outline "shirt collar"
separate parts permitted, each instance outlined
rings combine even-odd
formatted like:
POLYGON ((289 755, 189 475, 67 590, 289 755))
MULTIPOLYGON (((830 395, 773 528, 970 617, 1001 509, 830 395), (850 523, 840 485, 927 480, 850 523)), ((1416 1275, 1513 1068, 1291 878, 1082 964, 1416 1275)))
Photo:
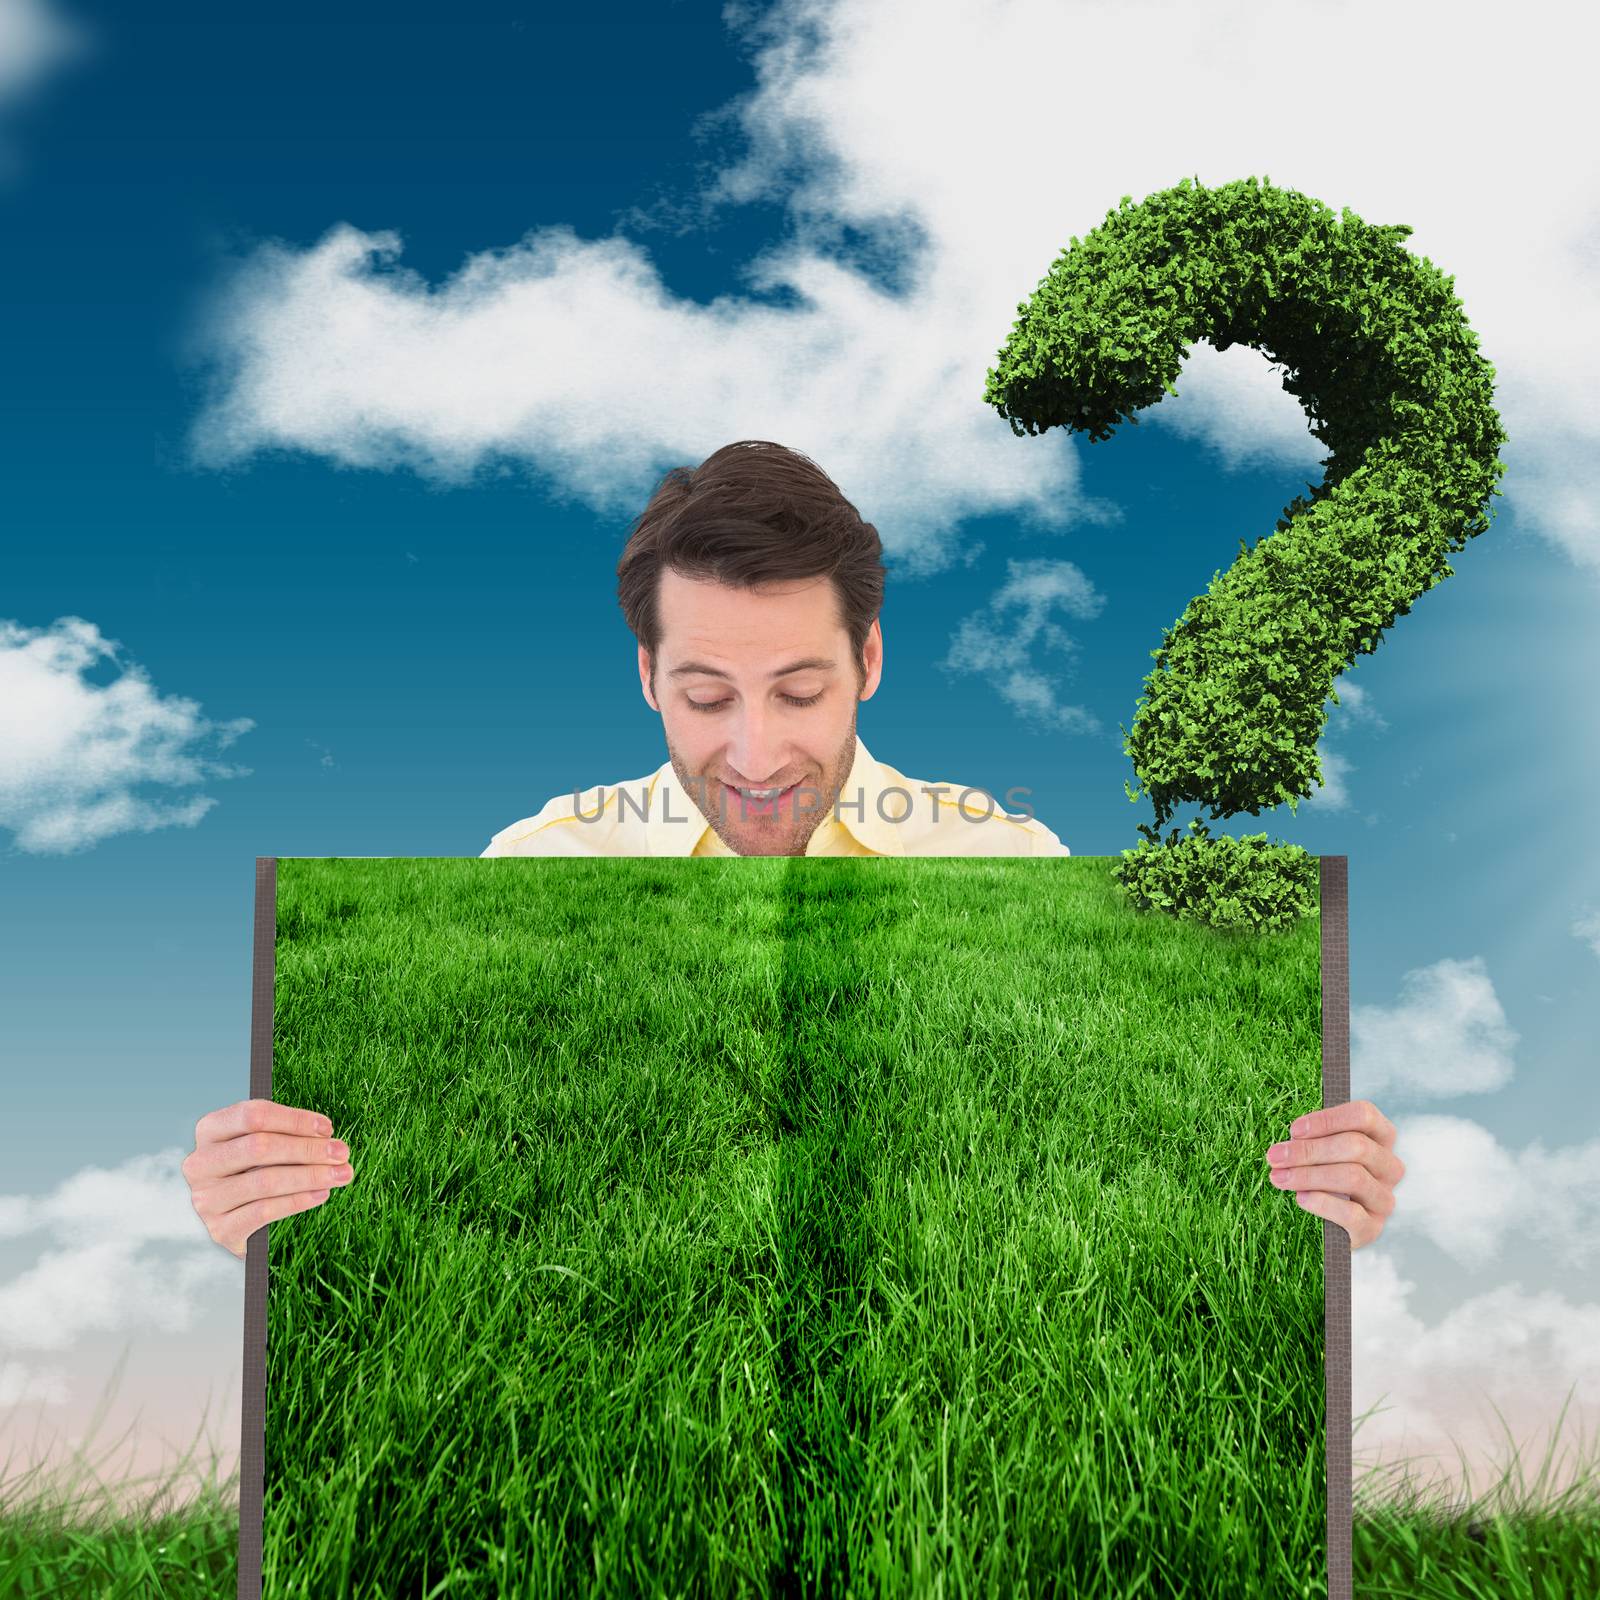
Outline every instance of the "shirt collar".
MULTIPOLYGON (((824 814, 808 842, 806 855, 825 854, 829 835, 841 829, 874 854, 897 856, 906 854, 902 828, 894 819, 907 814, 910 804, 901 790, 880 807, 879 798, 885 787, 885 773, 857 735, 853 763, 834 805, 824 814)), ((680 784, 670 758, 652 775, 648 787, 645 829, 651 856, 690 856, 708 831, 717 839, 709 821, 689 791, 680 784)))

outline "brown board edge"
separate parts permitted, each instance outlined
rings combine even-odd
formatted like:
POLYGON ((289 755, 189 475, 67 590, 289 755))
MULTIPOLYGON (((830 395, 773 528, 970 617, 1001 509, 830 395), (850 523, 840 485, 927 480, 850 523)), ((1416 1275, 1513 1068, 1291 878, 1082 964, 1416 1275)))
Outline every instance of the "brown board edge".
MULTIPOLYGON (((239 1575, 236 1600, 260 1600, 262 1587, 266 1322, 268 1283, 268 1223, 249 1236, 246 1246, 244 1332, 241 1411, 239 1575)), ((276 925, 276 857, 256 858, 249 1077, 249 1098, 271 1099, 276 925)))
MULTIPOLYGON (((1349 1235, 1341 1225, 1323 1219, 1325 1341, 1328 1600, 1352 1600, 1352 1454, 1351 1257, 1349 1235)), ((1322 1017, 1323 1105, 1334 1106, 1350 1100, 1350 1026, 1348 898, 1348 856, 1319 856, 1322 1017)))

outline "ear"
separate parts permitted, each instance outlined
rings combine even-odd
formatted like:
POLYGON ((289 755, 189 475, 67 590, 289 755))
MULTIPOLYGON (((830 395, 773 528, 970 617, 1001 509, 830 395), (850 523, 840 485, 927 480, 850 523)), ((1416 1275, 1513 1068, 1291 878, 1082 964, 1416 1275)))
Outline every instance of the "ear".
POLYGON ((880 619, 875 619, 863 643, 863 658, 866 674, 858 699, 863 701, 872 697, 881 679, 883 648, 880 619))
POLYGON ((651 665, 649 653, 641 643, 638 647, 638 665, 642 694, 653 710, 659 712, 660 708, 651 690, 650 683, 650 671, 651 665))

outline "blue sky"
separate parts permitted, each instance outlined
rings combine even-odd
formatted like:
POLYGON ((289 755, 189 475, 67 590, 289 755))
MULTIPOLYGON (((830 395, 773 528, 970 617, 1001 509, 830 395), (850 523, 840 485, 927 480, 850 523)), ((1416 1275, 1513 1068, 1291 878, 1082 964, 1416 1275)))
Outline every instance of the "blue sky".
POLYGON ((1451 273, 1491 363, 1510 444, 1494 522, 1343 681, 1323 739, 1327 788, 1303 807, 1229 825, 1350 857, 1354 1086, 1394 1115, 1410 1170, 1391 1229, 1356 1263, 1357 1385, 1392 1391, 1417 1440, 1466 1425, 1444 1396, 1484 1385, 1529 1426, 1573 1383, 1600 1416, 1595 1247, 1600 1200, 1600 849, 1592 837, 1600 552, 1594 411, 1583 399, 1600 347, 1595 185, 1576 182, 1554 9, 1532 7, 1524 37, 1488 46, 1407 20, 1382 62, 1320 37, 1312 9, 1252 7, 1238 54, 1214 58, 1206 27, 1073 6, 972 7, 635 5, 553 25, 525 7, 456 8, 447 22, 398 8, 116 8, 12 3, 13 72, 0 75, 0 300, 6 504, 0 604, 0 1432, 34 1408, 70 1433, 124 1344, 130 1397, 187 1439, 199 1390, 236 1388, 243 1270, 202 1235, 174 1172, 200 1113, 246 1094, 252 868, 257 854, 467 855, 556 792, 638 777, 666 755, 613 593, 620 541, 660 473, 741 437, 772 437, 813 454, 880 529, 889 557, 884 683, 859 720, 872 752, 920 779, 1031 789, 1033 810, 1079 855, 1110 855, 1137 842, 1121 739, 1164 626, 1319 473, 1320 447, 1259 353, 1197 349, 1171 398, 1107 441, 1016 437, 981 400, 985 371, 1052 256, 1130 193, 1257 174, 1415 232, 1407 246, 1451 273), (1325 145, 1252 104, 1253 86, 1315 49, 1426 124, 1451 70, 1498 74, 1506 106, 1535 109, 1454 141, 1325 145), (1099 62, 1136 46, 1204 101, 1059 155, 1049 79, 1016 87, 1053 47, 1085 125, 1118 111, 1099 62), (951 659, 958 633, 990 640, 1005 669, 976 672, 951 659), (77 31, 77 49, 28 52, 53 17, 77 31), (1021 709, 1020 681, 1043 687, 1044 714, 1021 709), (1397 1374, 1385 1351, 1427 1352, 1397 1374))

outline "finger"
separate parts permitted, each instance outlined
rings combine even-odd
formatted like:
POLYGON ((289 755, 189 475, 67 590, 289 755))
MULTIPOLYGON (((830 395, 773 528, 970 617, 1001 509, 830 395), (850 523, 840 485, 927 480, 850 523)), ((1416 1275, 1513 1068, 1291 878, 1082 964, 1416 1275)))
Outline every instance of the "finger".
POLYGON ((226 1219, 230 1213, 252 1203, 289 1194, 315 1191, 344 1186, 353 1180, 353 1170, 346 1164, 333 1165, 289 1165, 256 1167, 238 1175, 195 1187, 190 1201, 198 1213, 209 1220, 226 1219))
POLYGON ((1359 1249, 1377 1237, 1383 1227, 1381 1219, 1374 1217, 1363 1208, 1345 1197, 1320 1191, 1296 1194, 1297 1203, 1309 1212, 1320 1216, 1342 1227, 1348 1235, 1351 1249, 1359 1249))
POLYGON ((1292 1138, 1317 1138, 1330 1134, 1351 1131, 1364 1133, 1386 1148, 1392 1148, 1396 1135, 1395 1125, 1368 1100, 1354 1100, 1308 1113, 1294 1120, 1289 1129, 1292 1138))
POLYGON ((344 1141, 305 1137, 275 1132, 251 1132, 200 1147, 185 1159, 182 1169, 191 1184, 206 1183, 257 1167, 292 1165, 325 1165, 341 1163, 349 1157, 349 1147, 344 1141))
POLYGON ((315 1207, 327 1199, 331 1191, 325 1189, 260 1200, 229 1214, 226 1226, 217 1229, 212 1236, 242 1260, 245 1256, 248 1239, 264 1225, 294 1213, 315 1207))
POLYGON ((1300 1193, 1308 1191, 1327 1191, 1348 1196, 1376 1215, 1386 1217, 1392 1212, 1395 1202, 1391 1191, 1361 1165, 1350 1163, 1273 1169, 1270 1179, 1275 1186, 1300 1193))
POLYGON ((1307 1139, 1293 1139, 1269 1146, 1266 1158, 1275 1166, 1312 1165, 1334 1162, 1353 1162, 1364 1166, 1391 1188, 1404 1174, 1404 1165, 1396 1154, 1365 1133, 1348 1132, 1307 1139))
POLYGON ((195 1147, 257 1131, 328 1137, 332 1131, 331 1120, 325 1115, 301 1108, 285 1106, 268 1099, 248 1099, 209 1113, 197 1122, 195 1130, 195 1147))

